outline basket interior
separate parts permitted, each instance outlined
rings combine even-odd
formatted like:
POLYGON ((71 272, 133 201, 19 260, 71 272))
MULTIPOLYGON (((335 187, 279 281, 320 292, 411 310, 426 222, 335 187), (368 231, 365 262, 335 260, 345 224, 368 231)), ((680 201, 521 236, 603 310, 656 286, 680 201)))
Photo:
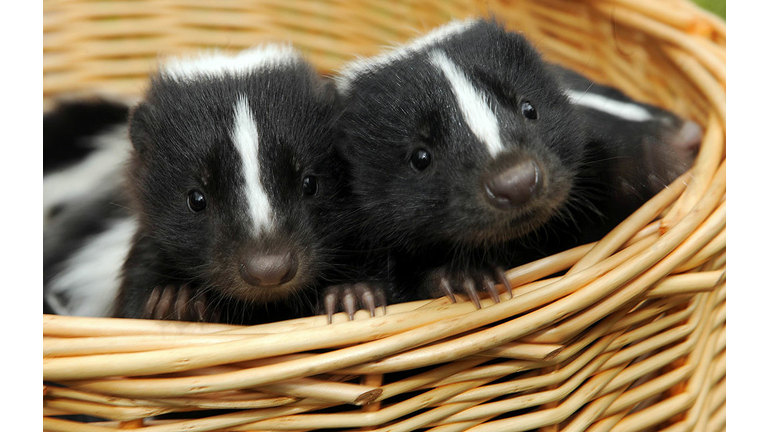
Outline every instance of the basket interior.
POLYGON ((385 46, 401 43, 449 20, 471 16, 493 16, 527 36, 548 60, 566 65, 602 83, 613 85, 642 101, 657 104, 700 123, 707 130, 702 149, 690 175, 676 181, 597 245, 587 245, 506 272, 515 287, 513 298, 492 307, 487 299, 479 312, 468 301, 450 305, 445 299, 394 305, 385 317, 368 318, 362 311, 353 323, 339 313, 329 327, 322 316, 252 327, 146 321, 44 316, 45 430, 104 430, 144 428, 151 430, 312 430, 320 428, 350 428, 354 430, 591 430, 725 430, 725 23, 683 0, 633 2, 629 0, 451 1, 396 2, 356 1, 125 1, 45 0, 44 5, 44 103, 49 107, 56 98, 75 94, 104 93, 139 98, 159 57, 204 49, 239 50, 266 41, 291 41, 324 73, 331 74, 348 60, 377 53, 385 46), (95 425, 53 416, 83 413, 108 419, 95 425), (155 415, 201 411, 203 418, 176 421, 155 415), (202 411, 222 408, 237 409, 233 412, 202 411), (562 279, 550 276, 571 269, 562 279))

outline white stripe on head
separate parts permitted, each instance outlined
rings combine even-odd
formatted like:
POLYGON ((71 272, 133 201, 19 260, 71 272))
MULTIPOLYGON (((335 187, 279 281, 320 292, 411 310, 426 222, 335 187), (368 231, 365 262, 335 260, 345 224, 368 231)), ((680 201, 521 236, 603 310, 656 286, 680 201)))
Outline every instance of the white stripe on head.
POLYGON ((259 139, 257 127, 248 103, 247 97, 241 94, 234 106, 234 125, 230 136, 240 156, 242 163, 242 172, 244 179, 244 188, 243 192, 249 209, 254 230, 254 234, 272 229, 272 210, 261 180, 260 166, 258 158, 259 139))
POLYGON ((351 84, 357 77, 370 71, 398 61, 423 50, 449 38, 454 35, 462 32, 479 21, 479 18, 470 18, 463 20, 455 20, 434 29, 426 34, 411 41, 404 45, 391 47, 389 50, 379 55, 369 58, 362 58, 351 62, 344 66, 338 73, 335 78, 338 90, 342 93, 347 93, 351 84))
POLYGON ((653 119, 653 115, 640 105, 608 98, 602 95, 583 91, 571 90, 566 90, 566 94, 574 104, 597 110, 626 120, 639 122, 646 121, 653 119))
POLYGON ((445 74, 448 80, 462 115, 465 121, 475 136, 486 145, 492 158, 504 149, 501 140, 498 119, 493 112, 484 93, 473 86, 463 72, 441 51, 434 51, 429 58, 431 63, 445 74))
POLYGON ((242 76, 263 68, 279 66, 298 62, 301 58, 299 53, 290 45, 266 44, 231 55, 215 51, 199 53, 197 57, 189 57, 171 58, 163 61, 160 70, 162 76, 180 81, 200 78, 229 75, 242 76))
POLYGON ((133 236, 137 228, 137 221, 133 218, 127 218, 118 221, 107 229, 90 239, 64 262, 62 270, 52 278, 45 298, 57 314, 80 316, 103 317, 110 315, 119 289, 121 270, 130 248, 133 236))

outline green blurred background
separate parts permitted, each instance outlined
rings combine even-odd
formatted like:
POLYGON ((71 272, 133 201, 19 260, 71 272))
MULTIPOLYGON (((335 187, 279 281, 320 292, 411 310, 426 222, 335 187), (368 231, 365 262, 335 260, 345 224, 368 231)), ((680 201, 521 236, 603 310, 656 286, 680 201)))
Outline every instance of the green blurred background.
POLYGON ((725 20, 726 16, 726 0, 695 0, 693 1, 703 8, 713 12, 725 20))

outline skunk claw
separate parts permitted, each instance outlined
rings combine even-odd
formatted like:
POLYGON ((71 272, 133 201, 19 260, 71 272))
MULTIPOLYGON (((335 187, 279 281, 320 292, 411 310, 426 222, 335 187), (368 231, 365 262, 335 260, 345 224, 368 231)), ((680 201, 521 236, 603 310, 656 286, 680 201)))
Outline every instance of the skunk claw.
POLYGON ((349 284, 329 286, 325 290, 323 296, 323 309, 330 325, 332 322, 332 317, 340 305, 348 316, 350 320, 354 320, 355 313, 362 308, 369 311, 371 316, 375 316, 375 310, 377 306, 381 306, 383 310, 383 314, 386 314, 386 308, 387 304, 385 292, 378 282, 358 282, 353 285, 349 284))
POLYGON ((510 284, 506 277, 504 270, 500 267, 496 266, 498 267, 495 267, 494 271, 497 281, 503 284, 507 293, 508 293, 511 299, 512 296, 512 289, 510 284))
POLYGON ((491 297, 495 304, 500 302, 500 298, 496 290, 494 281, 492 277, 486 273, 481 276, 482 281, 482 285, 484 289, 491 297))
POLYGON ((198 295, 193 297, 193 289, 187 285, 184 285, 179 288, 174 285, 168 285, 163 287, 157 286, 154 288, 146 302, 142 318, 148 319, 186 321, 211 322, 218 322, 218 316, 214 313, 210 315, 206 314, 206 310, 207 302, 203 294, 198 295))
MULTIPOLYGON (((495 303, 501 302, 496 286, 498 284, 503 284, 507 293, 511 294, 511 286, 505 277, 504 272, 500 267, 495 267, 491 269, 484 268, 480 269, 470 268, 462 271, 450 270, 445 267, 440 267, 434 271, 428 280, 436 284, 437 292, 447 297, 452 303, 456 302, 454 287, 460 286, 462 291, 467 295, 472 303, 479 309, 481 308, 481 303, 478 289, 483 289, 495 303)), ((436 290, 432 288, 434 294, 436 290)))

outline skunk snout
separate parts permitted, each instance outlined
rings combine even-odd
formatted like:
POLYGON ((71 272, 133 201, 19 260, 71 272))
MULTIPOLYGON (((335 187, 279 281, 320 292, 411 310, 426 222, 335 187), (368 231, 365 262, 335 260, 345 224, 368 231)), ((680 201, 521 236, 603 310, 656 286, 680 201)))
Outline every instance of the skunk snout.
POLYGON ((532 160, 528 159, 514 165, 486 180, 485 185, 486 195, 491 204, 500 209, 504 210, 509 209, 525 204, 534 198, 541 188, 541 171, 538 164, 532 160))
POLYGON ((240 267, 240 274, 244 281, 250 285, 255 286, 269 287, 284 284, 290 281, 295 277, 298 266, 298 262, 293 253, 288 250, 284 250, 263 254, 252 254, 242 259, 240 267))
POLYGON ((671 140, 671 146, 676 155, 681 162, 690 164, 696 156, 701 145, 703 132, 701 127, 693 121, 687 120, 680 128, 671 140))

